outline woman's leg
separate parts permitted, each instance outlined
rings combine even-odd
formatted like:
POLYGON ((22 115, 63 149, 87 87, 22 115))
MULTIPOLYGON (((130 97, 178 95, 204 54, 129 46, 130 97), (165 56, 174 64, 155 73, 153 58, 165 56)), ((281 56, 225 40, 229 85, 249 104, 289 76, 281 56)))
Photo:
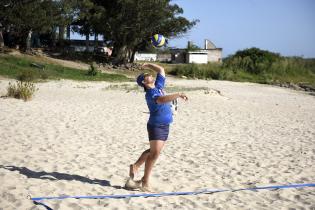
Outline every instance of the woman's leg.
POLYGON ((139 158, 135 163, 130 165, 130 167, 129 176, 133 179, 135 175, 135 174, 141 166, 146 160, 149 155, 150 151, 150 149, 148 149, 144 151, 139 158))
POLYGON ((145 163, 145 168, 144 175, 142 179, 142 187, 147 188, 145 187, 149 187, 149 181, 150 175, 152 171, 154 164, 158 158, 163 147, 165 143, 165 141, 161 140, 151 140, 150 143, 150 149, 147 157, 145 163))

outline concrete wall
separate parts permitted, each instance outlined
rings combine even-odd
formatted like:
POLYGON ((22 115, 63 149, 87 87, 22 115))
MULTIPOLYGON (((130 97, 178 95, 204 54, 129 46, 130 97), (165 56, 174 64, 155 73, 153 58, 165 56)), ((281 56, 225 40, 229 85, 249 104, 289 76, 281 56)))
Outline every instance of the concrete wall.
POLYGON ((138 51, 135 55, 135 61, 157 61, 157 54, 153 53, 138 53, 138 51))
POLYGON ((206 39, 205 42, 205 48, 203 48, 208 50, 209 49, 216 49, 216 47, 211 41, 206 39))
POLYGON ((170 58, 172 58, 171 54, 157 54, 157 61, 164 62, 171 62, 172 59, 170 58))
MULTIPOLYGON (((76 52, 82 52, 86 51, 86 47, 87 46, 80 46, 72 45, 70 46, 71 48, 72 49, 76 52)), ((89 52, 93 52, 94 50, 94 46, 88 46, 88 50, 87 51, 89 52)))
MULTIPOLYGON (((222 62, 222 48, 216 48, 212 49, 203 49, 196 51, 189 51, 188 53, 186 49, 175 49, 171 50, 171 52, 172 58, 171 56, 172 63, 199 63, 218 62, 222 62)), ((208 48, 212 46, 210 40, 209 42, 208 40, 207 45, 208 48)))
POLYGON ((190 52, 186 54, 187 58, 187 63, 205 64, 209 63, 208 62, 208 54, 206 53, 192 53, 190 52))
POLYGON ((208 62, 222 62, 222 49, 218 48, 214 49, 208 50, 208 62))
POLYGON ((172 63, 185 63, 186 61, 185 53, 183 52, 179 52, 175 53, 172 53, 172 57, 171 60, 172 58, 172 63))

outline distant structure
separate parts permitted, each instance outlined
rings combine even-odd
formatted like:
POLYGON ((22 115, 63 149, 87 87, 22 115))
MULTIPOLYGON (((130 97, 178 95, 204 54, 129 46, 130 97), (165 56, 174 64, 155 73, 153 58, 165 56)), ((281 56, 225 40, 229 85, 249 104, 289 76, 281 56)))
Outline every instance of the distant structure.
POLYGON ((222 48, 217 48, 212 42, 207 39, 205 41, 205 47, 204 47, 207 52, 208 50, 208 62, 222 62, 222 48))
POLYGON ((137 61, 157 61, 157 54, 155 53, 146 53, 136 52, 135 55, 134 60, 137 61))
POLYGON ((200 50, 196 51, 190 51, 186 52, 186 63, 192 63, 203 64, 207 64, 208 62, 208 52, 205 50, 200 50))
POLYGON ((160 54, 162 53, 152 53, 140 52, 136 52, 135 56, 134 61, 157 61, 161 62, 170 63, 171 61, 171 54, 166 53, 160 54))
MULTIPOLYGON (((217 48, 212 42, 207 39, 205 41, 204 49, 192 50, 188 51, 187 49, 171 49, 171 58, 172 63, 192 63, 205 64, 209 62, 222 62, 222 48, 217 48)), ((188 45, 192 44, 188 41, 188 45)))
POLYGON ((192 46, 192 42, 188 41, 188 49, 181 49, 177 48, 173 49, 170 49, 170 54, 165 53, 163 54, 152 53, 142 52, 136 52, 134 61, 155 61, 173 63, 187 63, 206 64, 210 62, 214 62, 218 63, 222 62, 222 48, 217 48, 210 40, 206 39, 205 40, 204 45, 204 49, 187 50, 192 46))
POLYGON ((77 40, 71 39, 73 40, 67 40, 64 42, 68 44, 67 49, 74 52, 95 52, 102 53, 108 56, 111 56, 113 49, 113 47, 106 47, 104 42, 103 41, 95 40, 87 40, 89 41, 83 40, 77 40))

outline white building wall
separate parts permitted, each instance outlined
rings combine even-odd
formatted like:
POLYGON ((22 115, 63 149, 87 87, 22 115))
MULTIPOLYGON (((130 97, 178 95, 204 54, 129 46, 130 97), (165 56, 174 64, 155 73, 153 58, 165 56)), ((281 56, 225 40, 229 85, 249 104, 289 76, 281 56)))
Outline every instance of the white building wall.
POLYGON ((208 53, 208 62, 221 62, 222 60, 222 50, 220 49, 217 49, 213 50, 209 50, 208 53))
POLYGON ((187 56, 187 62, 190 63, 203 64, 207 64, 208 62, 208 54, 202 54, 188 53, 187 56))
POLYGON ((135 61, 157 61, 157 54, 151 53, 138 53, 138 51, 135 55, 135 61))
MULTIPOLYGON (((75 52, 82 52, 86 51, 86 47, 87 46, 70 46, 73 47, 75 52)), ((88 50, 87 51, 89 52, 93 52, 94 50, 94 46, 88 46, 88 50)))

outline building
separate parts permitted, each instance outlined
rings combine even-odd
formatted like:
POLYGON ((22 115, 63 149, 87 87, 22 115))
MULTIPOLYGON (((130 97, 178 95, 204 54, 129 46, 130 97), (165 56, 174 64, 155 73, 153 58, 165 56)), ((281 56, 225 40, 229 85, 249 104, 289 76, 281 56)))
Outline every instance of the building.
POLYGON ((184 49, 171 49, 171 62, 174 63, 186 63, 186 51, 188 50, 184 49))
MULTIPOLYGON (((187 51, 187 49, 171 49, 171 57, 172 63, 192 63, 205 64, 209 62, 222 62, 222 48, 218 48, 210 41, 206 39, 204 49, 198 50, 187 51)), ((191 42, 187 43, 190 44, 190 43, 191 42)))
POLYGON ((155 53, 148 53, 136 52, 135 54, 134 61, 157 61, 157 54, 155 53))
POLYGON ((164 54, 158 53, 150 53, 140 52, 136 52, 134 60, 137 61, 156 61, 168 63, 171 62, 171 54, 163 53, 164 54))
POLYGON ((200 50, 196 51, 190 51, 186 52, 186 63, 192 63, 203 64, 207 64, 208 62, 208 51, 204 50, 200 50))
POLYGON ((205 46, 204 48, 207 52, 208 50, 208 62, 222 62, 222 48, 218 48, 210 41, 206 39, 205 42, 205 46))

